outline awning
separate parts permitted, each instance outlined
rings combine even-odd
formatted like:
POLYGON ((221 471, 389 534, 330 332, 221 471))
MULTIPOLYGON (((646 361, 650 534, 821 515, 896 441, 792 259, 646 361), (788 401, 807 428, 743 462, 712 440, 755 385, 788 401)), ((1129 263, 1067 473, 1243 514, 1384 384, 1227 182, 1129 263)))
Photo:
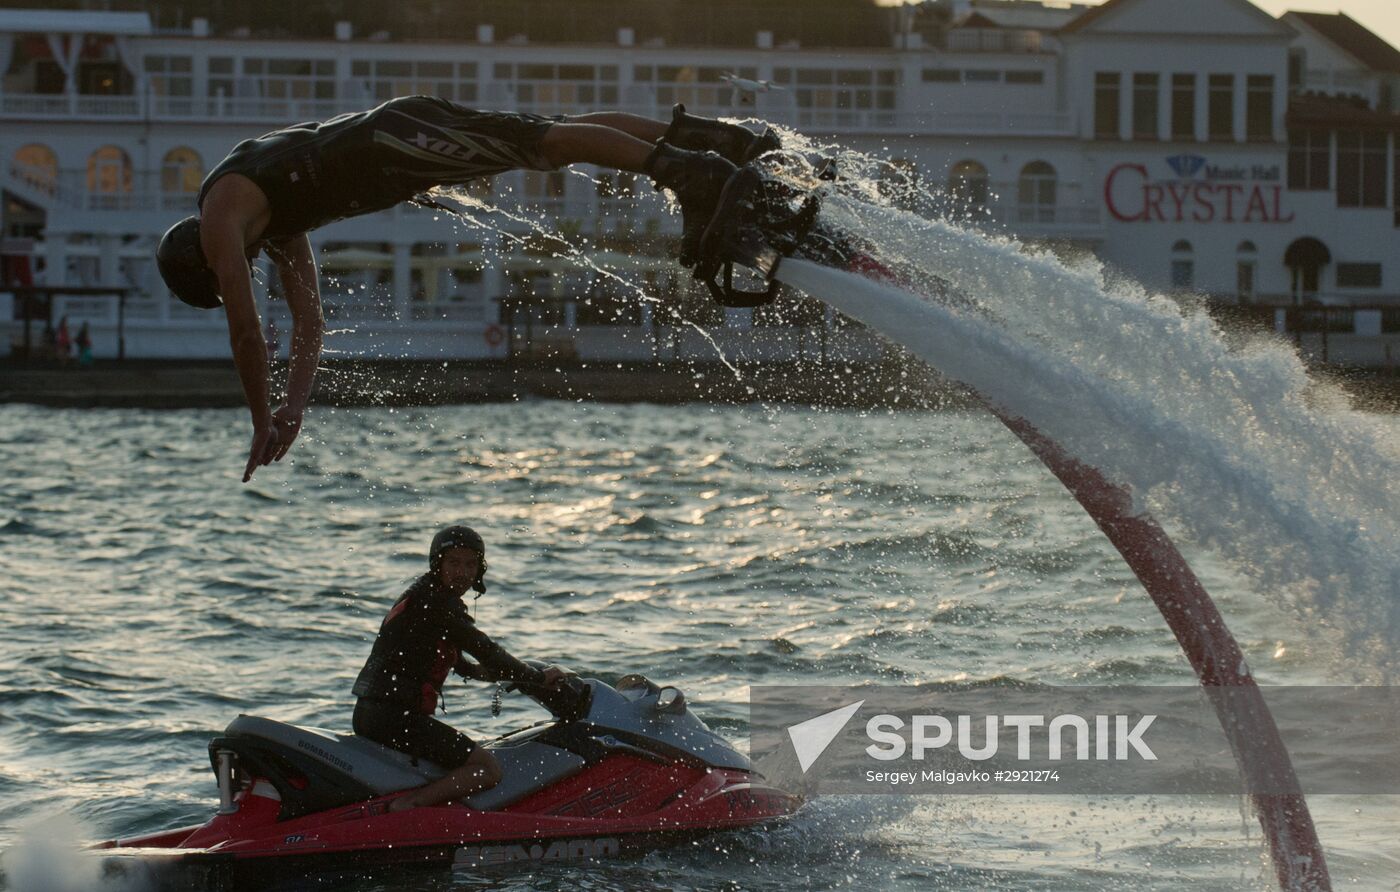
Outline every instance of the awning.
POLYGON ((39 33, 149 36, 154 32, 149 14, 140 12, 76 11, 33 9, 0 9, 0 33, 39 33))
POLYGON ((1296 240, 1287 247, 1284 256, 1284 264, 1288 267, 1319 267, 1330 263, 1332 259, 1329 249, 1320 241, 1311 237, 1305 237, 1296 240))

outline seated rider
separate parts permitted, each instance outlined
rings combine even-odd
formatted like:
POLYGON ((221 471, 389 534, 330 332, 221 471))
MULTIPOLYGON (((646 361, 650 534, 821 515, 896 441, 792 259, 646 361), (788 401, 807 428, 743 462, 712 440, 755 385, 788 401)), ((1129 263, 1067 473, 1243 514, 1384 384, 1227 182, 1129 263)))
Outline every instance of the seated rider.
POLYGON ((466 678, 559 687, 566 674, 556 666, 540 671, 517 660, 478 629, 461 599, 469 587, 484 594, 486 565, 484 540, 473 529, 454 525, 439 532, 430 544, 429 571, 410 586, 389 611, 352 690, 358 699, 353 718, 354 733, 417 758, 427 759, 450 773, 441 778, 391 801, 390 811, 434 805, 488 789, 500 782, 502 770, 493 755, 464 734, 434 718, 446 677, 451 670, 466 678))

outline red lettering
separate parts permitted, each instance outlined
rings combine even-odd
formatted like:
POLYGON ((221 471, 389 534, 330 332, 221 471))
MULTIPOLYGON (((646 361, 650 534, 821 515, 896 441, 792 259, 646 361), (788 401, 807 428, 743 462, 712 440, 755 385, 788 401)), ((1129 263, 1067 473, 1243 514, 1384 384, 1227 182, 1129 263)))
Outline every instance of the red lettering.
POLYGON ((1123 164, 1114 168, 1106 178, 1104 191, 1106 204, 1111 215, 1116 219, 1122 222, 1136 222, 1145 219, 1145 210, 1129 215, 1124 213, 1118 208, 1114 198, 1114 185, 1119 174, 1126 170, 1132 171, 1138 174, 1141 180, 1145 181, 1148 173, 1144 165, 1123 164))
POLYGON ((1253 222, 1257 211, 1259 222, 1269 222, 1269 215, 1262 187, 1254 186, 1251 191, 1244 222, 1253 222))
POLYGON ((1216 208, 1210 199, 1214 190, 1209 184, 1197 183, 1193 190, 1193 196, 1198 206, 1192 213, 1193 222, 1202 223, 1213 222, 1216 212, 1216 208))
POLYGON ((1161 185, 1149 184, 1144 187, 1144 220, 1151 221, 1154 211, 1158 222, 1166 222, 1160 207, 1165 195, 1165 191, 1161 185))
POLYGON ((1276 185, 1271 187, 1273 195, 1273 222, 1284 223, 1293 222, 1296 215, 1290 211, 1286 218, 1282 216, 1281 207, 1281 201, 1282 187, 1276 185))
POLYGON ((1227 185, 1216 187, 1226 194, 1226 213, 1224 222, 1231 223, 1236 222, 1234 215, 1234 201, 1237 194, 1242 196, 1243 192, 1243 187, 1235 184, 1227 184, 1227 185))
POLYGON ((1175 206, 1175 213, 1174 222, 1178 223, 1183 222, 1184 217, 1183 212, 1183 206, 1185 201, 1190 194, 1190 184, 1186 183, 1171 182, 1167 184, 1168 194, 1173 201, 1175 206))

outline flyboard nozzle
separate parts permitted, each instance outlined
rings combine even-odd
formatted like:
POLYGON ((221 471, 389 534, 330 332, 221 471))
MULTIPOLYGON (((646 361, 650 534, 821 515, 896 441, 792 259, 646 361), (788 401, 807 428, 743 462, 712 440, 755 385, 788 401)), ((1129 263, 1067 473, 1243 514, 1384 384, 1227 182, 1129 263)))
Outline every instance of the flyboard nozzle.
POLYGON ((790 194, 784 195, 752 163, 736 171, 724 186, 714 214, 701 239, 700 259, 694 270, 695 278, 704 282, 717 303, 724 307, 749 308, 770 303, 777 295, 778 283, 775 276, 780 260, 805 238, 817 216, 819 202, 815 196, 807 196, 794 213, 789 204, 790 194), (736 263, 757 271, 767 284, 764 290, 749 291, 734 287, 733 268, 736 263))

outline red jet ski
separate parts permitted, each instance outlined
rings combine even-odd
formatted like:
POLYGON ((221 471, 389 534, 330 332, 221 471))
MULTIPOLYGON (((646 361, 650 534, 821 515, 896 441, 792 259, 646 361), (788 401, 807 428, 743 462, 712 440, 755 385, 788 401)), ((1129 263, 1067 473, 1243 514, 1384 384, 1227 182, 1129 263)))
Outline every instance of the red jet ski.
POLYGON ((221 798, 217 814, 204 825, 104 843, 109 864, 134 865, 158 884, 178 876, 182 888, 197 876, 199 885, 259 887, 284 876, 395 865, 473 869, 520 863, 583 861, 628 855, 719 830, 744 827, 794 814, 803 799, 767 784, 746 758, 689 711, 682 691, 630 674, 613 687, 598 680, 572 678, 559 690, 519 687, 555 717, 486 743, 503 768, 500 785, 456 803, 389 814, 388 804, 397 794, 442 776, 441 768, 361 738, 241 714, 208 747, 221 798))

